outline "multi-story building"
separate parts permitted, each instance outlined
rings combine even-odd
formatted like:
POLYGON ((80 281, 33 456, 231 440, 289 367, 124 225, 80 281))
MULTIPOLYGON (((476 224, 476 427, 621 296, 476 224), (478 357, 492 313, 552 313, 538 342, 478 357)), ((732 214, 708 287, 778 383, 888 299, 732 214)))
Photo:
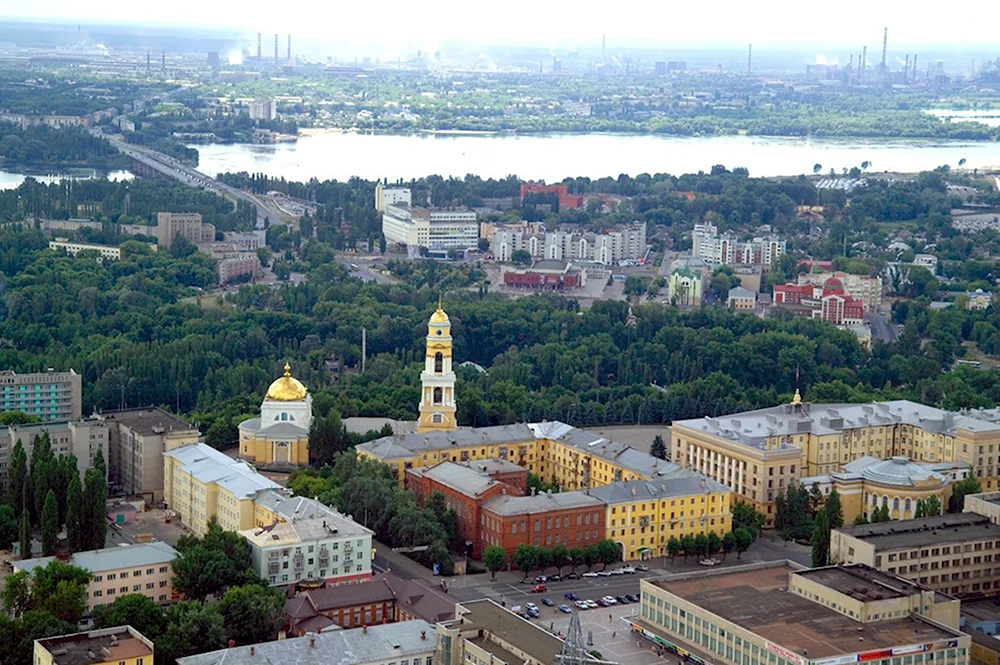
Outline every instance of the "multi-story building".
POLYGON ((109 457, 109 433, 107 427, 95 418, 76 421, 37 423, 14 425, 0 429, 0 480, 5 488, 8 481, 9 465, 11 454, 19 442, 22 446, 30 463, 35 438, 45 434, 49 435, 53 452, 57 455, 65 456, 72 455, 76 458, 78 469, 82 478, 87 468, 92 466, 98 453, 107 461, 109 457))
POLYGON ((539 625, 512 612, 490 599, 484 599, 456 604, 455 619, 437 624, 437 665, 479 664, 498 665, 551 665, 560 661, 559 655, 563 647, 563 641, 539 625))
POLYGON ((49 242, 49 249, 62 250, 71 256, 75 256, 82 251, 90 251, 98 253, 102 259, 115 260, 121 260, 122 255, 120 246, 113 246, 89 243, 73 242, 62 239, 58 239, 49 242))
POLYGON ((774 497, 805 477, 819 476, 838 472, 844 464, 865 456, 883 459, 898 456, 919 462, 965 462, 986 490, 997 488, 1000 477, 1000 424, 970 415, 950 412, 904 400, 865 404, 808 404, 797 393, 792 403, 728 416, 675 421, 671 429, 671 460, 680 465, 698 470, 730 487, 772 520, 774 497))
POLYGON ((548 260, 575 261, 591 261, 606 265, 616 265, 624 261, 642 262, 648 249, 646 242, 646 224, 637 221, 602 233, 574 231, 569 230, 545 232, 543 227, 523 223, 495 229, 491 237, 491 251, 497 260, 510 262, 514 251, 526 250, 533 258, 548 260))
POLYGON ((94 630, 87 632, 38 639, 34 641, 32 665, 154 665, 154 643, 130 626, 120 626, 94 630))
POLYGON ((757 297, 757 292, 740 287, 734 287, 729 290, 726 305, 731 309, 738 311, 754 311, 756 307, 757 297))
POLYGON ((970 310, 985 310, 992 304, 993 294, 978 287, 975 291, 970 291, 966 292, 967 300, 966 308, 970 310))
POLYGON ((109 435, 108 480, 113 490, 134 496, 141 495, 154 503, 163 500, 163 453, 185 445, 197 443, 201 437, 200 431, 179 418, 157 407, 99 413, 95 417, 107 426, 109 435))
POLYGON ((992 522, 989 517, 970 512, 840 528, 831 531, 830 550, 831 561, 842 563, 861 563, 905 578, 945 593, 963 597, 1000 594, 1000 526, 992 522))
POLYGON ((226 257, 218 261, 217 268, 219 283, 224 284, 240 280, 253 280, 260 274, 261 268, 259 257, 254 253, 241 253, 235 256, 226 257))
POLYGON ((402 622, 365 626, 348 630, 338 630, 300 637, 273 641, 247 646, 241 646, 179 658, 178 665, 241 665, 319 663, 326 665, 388 665, 392 663, 415 665, 435 665, 435 626, 421 619, 402 622))
POLYGON ((327 507, 322 516, 292 519, 239 531, 240 535, 250 544, 251 564, 256 573, 272 585, 284 586, 305 580, 335 585, 371 580, 372 538, 373 532, 327 507))
POLYGON ((382 230, 387 242, 414 247, 423 247, 432 250, 465 249, 477 246, 479 228, 475 212, 467 209, 435 209, 413 208, 404 203, 386 204, 383 214, 382 230))
POLYGON ((159 212, 157 216, 157 225, 154 229, 159 247, 170 248, 178 235, 191 243, 215 242, 216 237, 215 228, 212 224, 202 223, 202 216, 198 213, 181 213, 159 212))
MULTIPOLYGON (((121 595, 140 594, 157 603, 163 604, 178 599, 172 585, 173 574, 172 563, 179 553, 164 542, 155 542, 124 545, 98 550, 75 553, 65 562, 86 569, 92 574, 88 584, 87 615, 99 606, 113 603, 121 595)), ((57 557, 42 557, 11 562, 15 570, 29 572, 55 561, 57 557)))
POLYGON ((535 495, 519 497, 507 495, 497 496, 481 504, 481 535, 482 545, 503 547, 510 559, 519 545, 526 544, 545 547, 560 545, 570 548, 592 546, 605 538, 605 514, 604 505, 599 499, 589 496, 584 492, 543 492, 535 495))
POLYGON ((577 267, 571 262, 558 259, 544 259, 535 261, 530 267, 522 268, 515 268, 501 267, 503 282, 506 287, 526 289, 563 290, 581 288, 586 285, 587 271, 577 267))
POLYGON ((839 272, 810 272, 798 275, 798 285, 811 285, 823 287, 829 284, 838 284, 843 288, 843 293, 864 303, 865 311, 877 311, 881 305, 882 299, 882 280, 879 276, 857 275, 837 271, 839 272))
POLYGON ((641 605, 637 616, 622 618, 635 634, 671 654, 699 664, 726 665, 834 665, 850 663, 969 665, 970 637, 958 631, 959 605, 956 600, 890 575, 859 566, 818 568, 806 571, 788 562, 773 562, 720 570, 696 572, 653 581, 644 579, 640 582, 641 605))
POLYGON ((569 195, 567 185, 546 185, 543 183, 535 183, 522 183, 520 187, 520 200, 523 205, 525 198, 534 195, 545 194, 554 195, 558 202, 559 208, 574 209, 582 207, 583 203, 583 197, 579 195, 569 195))
POLYGON ((711 223, 695 224, 692 234, 692 256, 698 257, 712 265, 736 265, 773 266, 786 251, 786 241, 778 236, 755 237, 749 241, 740 241, 734 235, 727 233, 719 235, 717 227, 711 223))
POLYGON ((79 420, 82 412, 82 389, 81 376, 71 369, 67 372, 57 372, 53 370, 38 373, 18 374, 11 370, 0 371, 0 412, 18 411, 38 417, 43 420, 79 420))
POLYGON ((406 470, 406 488, 412 490, 419 502, 424 503, 435 492, 442 494, 446 504, 456 512, 460 537, 465 542, 472 557, 479 559, 482 552, 482 542, 480 535, 482 521, 481 506, 491 498, 503 495, 520 496, 524 493, 520 488, 508 485, 476 469, 471 465, 466 465, 443 461, 429 466, 406 470))
POLYGON ((385 212, 386 206, 391 205, 402 204, 408 206, 412 205, 411 189, 407 188, 386 188, 380 182, 376 184, 375 193, 375 209, 379 212, 385 212))
POLYGON ((258 121, 271 121, 277 118, 276 102, 272 99, 266 98, 258 98, 249 103, 249 115, 251 120, 258 121))
POLYGON ((249 252, 254 252, 258 249, 266 246, 266 232, 263 230, 251 230, 253 231, 227 232, 222 233, 224 242, 229 243, 238 251, 249 252))
POLYGON ((680 472, 673 476, 653 482, 643 480, 610 484, 583 491, 588 495, 601 501, 605 508, 606 538, 617 543, 621 549, 624 560, 644 560, 665 554, 667 543, 671 537, 714 533, 721 537, 731 530, 731 489, 700 474, 680 472))
POLYGON ((773 302, 807 318, 820 319, 835 325, 856 326, 863 322, 865 311, 865 305, 863 301, 846 294, 843 285, 837 277, 831 277, 821 285, 806 284, 800 285, 793 284, 775 285, 773 289, 773 302))
POLYGON ((169 509, 179 516, 183 524, 199 536, 207 532, 209 522, 214 516, 224 530, 237 531, 254 527, 255 509, 254 500, 258 493, 270 489, 281 489, 278 484, 259 474, 245 462, 235 460, 203 443, 197 443, 180 447, 163 453, 164 459, 163 499, 169 509))

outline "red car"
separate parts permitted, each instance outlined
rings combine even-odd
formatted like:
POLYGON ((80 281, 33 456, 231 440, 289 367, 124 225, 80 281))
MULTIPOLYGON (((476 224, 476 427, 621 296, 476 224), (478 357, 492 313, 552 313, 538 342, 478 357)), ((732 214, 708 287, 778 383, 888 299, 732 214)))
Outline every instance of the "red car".
POLYGON ((532 593, 539 593, 547 591, 547 586, 544 584, 537 584, 532 587, 531 590, 532 593))

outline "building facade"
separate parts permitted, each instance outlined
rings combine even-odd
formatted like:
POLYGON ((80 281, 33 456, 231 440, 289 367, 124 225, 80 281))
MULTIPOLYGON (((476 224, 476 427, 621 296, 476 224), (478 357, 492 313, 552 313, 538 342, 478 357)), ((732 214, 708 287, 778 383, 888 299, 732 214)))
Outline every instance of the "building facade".
POLYGON ((43 638, 34 641, 32 665, 80 665, 84 663, 91 665, 154 665, 154 643, 130 626, 120 626, 61 636, 43 638))
POLYGON ((79 420, 82 414, 82 381, 80 375, 71 369, 67 372, 50 371, 38 373, 18 374, 11 370, 0 371, 0 412, 18 411, 35 416, 43 420, 79 420))
POLYGON ((375 193, 375 209, 379 212, 384 212, 387 205, 391 205, 402 204, 408 206, 412 205, 412 200, 410 188, 385 188, 380 181, 376 184, 375 193))
POLYGON ((477 245, 479 229, 476 212, 463 209, 434 209, 412 208, 403 202, 394 204, 385 204, 383 213, 382 230, 387 242, 414 247, 420 247, 439 251, 472 248, 477 245))
POLYGON ((260 417, 246 420, 239 424, 240 458, 261 467, 305 466, 309 463, 308 437, 312 419, 312 398, 304 384, 291 376, 290 367, 286 362, 283 375, 271 383, 261 404, 260 417))
POLYGON ((506 287, 527 289, 556 290, 560 291, 570 289, 582 288, 586 283, 587 273, 570 262, 557 259, 536 260, 529 268, 511 268, 501 267, 503 282, 506 287))
POLYGON ((861 563, 958 597, 980 597, 1000 594, 1000 527, 985 516, 970 512, 907 520, 903 522, 889 522, 840 528, 831 531, 830 550, 831 561, 848 564, 861 563))
POLYGON ((33 443, 36 437, 48 434, 54 454, 62 456, 72 455, 76 458, 78 470, 82 479, 86 469, 92 467, 99 451, 107 463, 109 459, 109 433, 107 427, 97 419, 86 419, 76 421, 35 423, 11 426, 0 429, 0 483, 6 489, 9 479, 10 461, 15 448, 19 442, 26 453, 29 465, 33 452, 33 443))
POLYGON ((159 212, 157 216, 157 225, 154 229, 159 247, 170 248, 174 242, 175 238, 179 236, 192 243, 215 242, 215 228, 212 224, 202 223, 202 216, 198 213, 181 213, 159 212))
POLYGON ((87 243, 73 242, 66 240, 54 240, 49 242, 49 249, 62 250, 71 256, 75 256, 82 251, 90 251, 98 253, 102 259, 113 260, 121 260, 122 253, 120 247, 115 246, 87 243))
POLYGON ((483 546, 497 546, 503 548, 510 560, 519 545, 526 544, 544 547, 559 545, 569 548, 593 546, 605 538, 605 506, 597 499, 589 496, 583 492, 567 492, 551 493, 543 492, 536 495, 519 497, 504 495, 497 496, 483 503, 481 509, 481 538, 483 546))
POLYGON ((716 571, 692 573, 661 581, 641 580, 639 615, 622 618, 636 636, 699 665, 828 665, 869 662, 881 665, 925 664, 968 665, 971 638, 958 631, 958 601, 898 578, 861 567, 833 567, 804 570, 782 561, 716 571))
POLYGON ((839 281, 845 294, 863 302, 866 311, 877 311, 881 305, 882 299, 882 281, 880 277, 872 277, 865 275, 856 275, 838 271, 834 272, 810 272, 798 275, 798 285, 807 285, 822 286, 832 279, 839 281))
POLYGON ((536 623, 523 618, 490 599, 485 599, 456 604, 454 620, 437 624, 436 665, 460 665, 464 663, 479 665, 551 665, 559 662, 563 644, 562 640, 536 623))
POLYGON ((133 496, 142 495, 153 503, 163 500, 163 453, 181 446, 197 443, 201 437, 200 431, 179 418, 157 407, 98 413, 96 418, 107 426, 109 443, 108 470, 111 490, 133 496))
POLYGON ((748 241, 741 241, 731 234, 727 233, 720 235, 716 226, 710 223, 695 224, 692 234, 692 256, 700 258, 713 266, 720 265, 750 265, 773 266, 786 251, 786 240, 774 235, 754 238, 748 241))
POLYGON ((419 413, 417 433, 453 431, 457 426, 456 415, 455 376, 452 365, 453 357, 450 319, 440 304, 429 320, 426 342, 425 367, 421 375, 421 399, 418 409, 419 413))
POLYGON ((726 305, 731 309, 738 311, 755 311, 757 300, 757 292, 740 287, 734 287, 729 290, 726 305))
POLYGON ((866 404, 808 404, 797 395, 790 404, 720 417, 675 421, 671 429, 671 460, 682 466, 698 470, 730 487, 773 521, 773 497, 804 477, 820 476, 838 472, 844 464, 866 456, 882 460, 896 456, 927 463, 963 462, 986 490, 997 488, 1000 459, 1000 424, 972 415, 950 412, 904 400, 866 404))
MULTIPOLYGON (((173 574, 172 563, 179 553, 164 542, 157 542, 126 545, 91 551, 74 553, 66 563, 88 570, 93 575, 88 585, 87 616, 97 607, 113 603, 121 595, 140 594, 159 604, 164 604, 179 599, 172 585, 173 574)), ((15 570, 29 572, 55 561, 57 557, 43 557, 12 562, 15 570)))
POLYGON ((525 250, 535 259, 584 262, 589 261, 607 265, 616 265, 623 262, 642 262, 648 249, 646 242, 646 224, 636 221, 631 224, 623 225, 602 233, 569 230, 546 232, 542 226, 524 223, 494 228, 491 237, 491 252, 498 261, 510 261, 515 251, 525 250))
POLYGON ((252 100, 249 105, 249 115, 251 120, 258 121, 271 121, 277 118, 276 102, 272 99, 264 98, 252 100))

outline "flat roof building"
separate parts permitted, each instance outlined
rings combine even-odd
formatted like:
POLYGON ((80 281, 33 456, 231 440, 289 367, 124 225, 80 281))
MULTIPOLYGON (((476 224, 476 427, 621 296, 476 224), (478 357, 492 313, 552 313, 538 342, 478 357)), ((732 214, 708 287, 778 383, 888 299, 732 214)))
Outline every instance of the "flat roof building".
POLYGON ((66 635, 34 640, 33 665, 154 665, 154 643, 130 626, 120 626, 66 635))
POLYGON ((641 580, 641 607, 637 618, 623 618, 636 633, 695 662, 728 665, 830 665, 863 662, 897 665, 919 663, 968 664, 970 638, 957 631, 958 603, 954 599, 864 567, 805 569, 789 562, 772 562, 716 571, 697 572, 663 580, 641 580), (955 628, 943 623, 954 620, 955 628))
POLYGON ((82 414, 82 381, 80 375, 72 369, 66 372, 49 371, 36 373, 18 374, 11 370, 0 371, 0 412, 19 411, 38 417, 43 420, 78 420, 82 414))
POLYGON ((485 599, 456 604, 454 620, 438 624, 437 641, 442 663, 484 663, 492 665, 551 665, 557 662, 563 643, 560 639, 540 626, 509 611, 492 600, 485 599))
POLYGON ((994 560, 994 551, 1000 556, 1000 527, 984 515, 968 512, 914 519, 840 528, 831 531, 830 559, 839 563, 862 563, 959 597, 1000 594, 1000 570, 994 560))

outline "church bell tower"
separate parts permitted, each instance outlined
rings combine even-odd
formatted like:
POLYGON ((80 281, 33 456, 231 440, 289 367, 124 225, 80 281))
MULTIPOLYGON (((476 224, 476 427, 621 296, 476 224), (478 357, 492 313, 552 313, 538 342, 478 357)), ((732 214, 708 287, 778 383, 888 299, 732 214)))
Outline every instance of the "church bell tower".
POLYGON ((425 368, 421 375, 422 390, 419 410, 418 433, 437 431, 448 431, 456 429, 455 375, 452 368, 452 338, 450 332, 450 320, 440 304, 429 320, 426 347, 425 368))

